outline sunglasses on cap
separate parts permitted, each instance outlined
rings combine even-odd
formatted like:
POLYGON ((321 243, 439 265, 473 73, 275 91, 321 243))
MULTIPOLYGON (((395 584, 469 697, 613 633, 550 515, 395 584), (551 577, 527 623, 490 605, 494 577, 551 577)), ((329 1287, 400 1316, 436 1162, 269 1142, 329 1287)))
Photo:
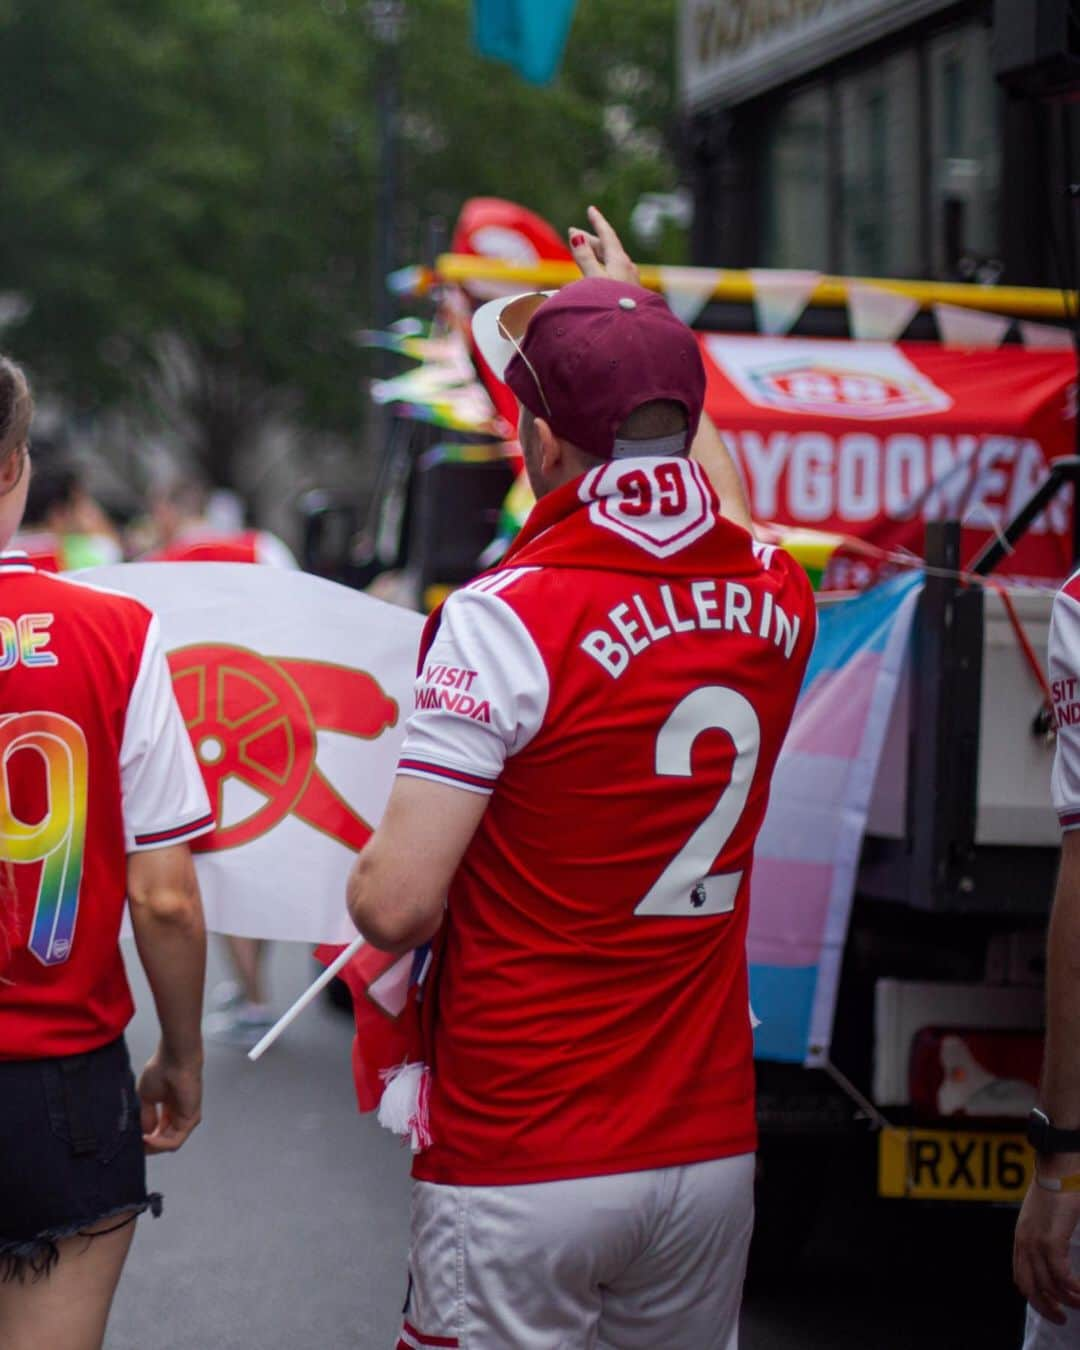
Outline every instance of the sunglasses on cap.
POLYGON ((498 334, 509 342, 513 347, 532 377, 548 417, 552 416, 551 408, 535 368, 523 350, 521 344, 529 323, 536 312, 549 297, 550 293, 537 292, 525 294, 516 298, 500 311, 497 321, 498 334))

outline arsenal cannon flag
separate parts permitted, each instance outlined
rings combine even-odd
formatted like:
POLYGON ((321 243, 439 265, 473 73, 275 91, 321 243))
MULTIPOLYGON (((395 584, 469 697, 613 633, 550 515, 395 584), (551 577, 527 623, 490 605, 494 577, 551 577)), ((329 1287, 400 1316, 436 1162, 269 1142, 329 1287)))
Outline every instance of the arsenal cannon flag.
POLYGON ((176 694, 216 813, 216 829, 193 843, 209 928, 245 936, 312 942, 347 942, 356 935, 343 905, 349 865, 383 813, 413 696, 413 671, 422 618, 331 582, 300 573, 223 563, 146 563, 104 568, 82 574, 87 581, 131 594, 158 612, 176 694))

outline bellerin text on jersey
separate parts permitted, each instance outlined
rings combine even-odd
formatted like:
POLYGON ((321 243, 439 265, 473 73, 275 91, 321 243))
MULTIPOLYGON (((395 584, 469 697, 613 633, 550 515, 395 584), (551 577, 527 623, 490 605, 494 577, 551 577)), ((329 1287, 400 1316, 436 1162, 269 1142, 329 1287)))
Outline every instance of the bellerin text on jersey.
POLYGON ((677 633, 710 630, 736 632, 775 644, 790 661, 796 647, 801 621, 778 605, 770 591, 756 593, 740 583, 699 580, 689 582, 688 593, 676 594, 670 583, 641 588, 608 612, 608 626, 593 629, 581 642, 581 649, 601 665, 614 680, 619 678, 635 658, 650 646, 677 633))

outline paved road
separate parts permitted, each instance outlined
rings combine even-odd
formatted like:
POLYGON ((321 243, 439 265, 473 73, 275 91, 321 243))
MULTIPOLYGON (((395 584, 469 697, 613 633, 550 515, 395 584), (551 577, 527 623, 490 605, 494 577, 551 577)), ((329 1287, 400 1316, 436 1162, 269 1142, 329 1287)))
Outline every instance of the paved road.
MULTIPOLYGON (((351 1031, 348 1021, 319 1003, 257 1067, 230 1048, 208 1046, 206 1120, 178 1156, 151 1161, 151 1185, 165 1193, 166 1213, 157 1223, 143 1218, 115 1306, 106 1350, 387 1350, 394 1344, 403 1294, 407 1243, 408 1157, 392 1137, 355 1112, 348 1062, 351 1031)), ((748 1296, 741 1350, 1011 1350, 1019 1345, 1019 1313, 1008 1284, 1008 1214, 883 1216, 861 1198, 861 1189, 837 1181, 831 1205, 798 1266, 766 1279, 748 1296)), ((282 1006, 302 988, 314 970, 305 950, 281 945, 273 953, 274 996, 282 1006)), ((138 963, 130 963, 139 1011, 129 1037, 137 1065, 152 1049, 153 1023, 138 963)), ((211 981, 222 975, 215 953, 211 981)))
MULTIPOLYGON (((158 1222, 143 1218, 114 1308, 106 1350, 366 1350, 393 1346, 405 1287, 409 1158, 393 1137, 356 1111, 349 1066, 350 1024, 320 1001, 256 1067, 240 1051, 208 1044, 204 1122, 180 1154, 150 1162, 151 1185, 165 1194, 165 1212, 158 1222)), ((276 1000, 284 1007, 317 970, 305 950, 282 944, 273 950, 272 981, 276 1000)), ((153 1046, 154 1026, 138 964, 128 960, 139 1011, 129 1036, 134 1063, 140 1064, 153 1046)), ((209 980, 222 977, 216 958, 209 980)))

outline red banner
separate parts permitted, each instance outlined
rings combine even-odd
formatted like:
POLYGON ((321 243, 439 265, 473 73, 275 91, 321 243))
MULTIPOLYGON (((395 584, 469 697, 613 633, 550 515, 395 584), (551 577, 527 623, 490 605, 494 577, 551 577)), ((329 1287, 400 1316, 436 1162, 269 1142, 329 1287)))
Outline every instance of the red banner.
MULTIPOLYGON (((964 523, 963 557, 966 562, 1015 515, 1046 475, 1050 461, 1075 452, 1076 361, 1073 353, 1005 347, 989 351, 955 351, 930 343, 899 344, 701 334, 708 377, 707 410, 736 453, 748 487, 755 519, 855 536, 885 550, 906 549, 921 556, 927 521, 956 518, 964 523)), ((998 571, 1045 582, 1059 581, 1071 570, 1071 497, 1064 492, 1034 525, 998 571)), ((867 583, 872 565, 839 551, 829 565, 824 585, 840 589, 867 583)))

